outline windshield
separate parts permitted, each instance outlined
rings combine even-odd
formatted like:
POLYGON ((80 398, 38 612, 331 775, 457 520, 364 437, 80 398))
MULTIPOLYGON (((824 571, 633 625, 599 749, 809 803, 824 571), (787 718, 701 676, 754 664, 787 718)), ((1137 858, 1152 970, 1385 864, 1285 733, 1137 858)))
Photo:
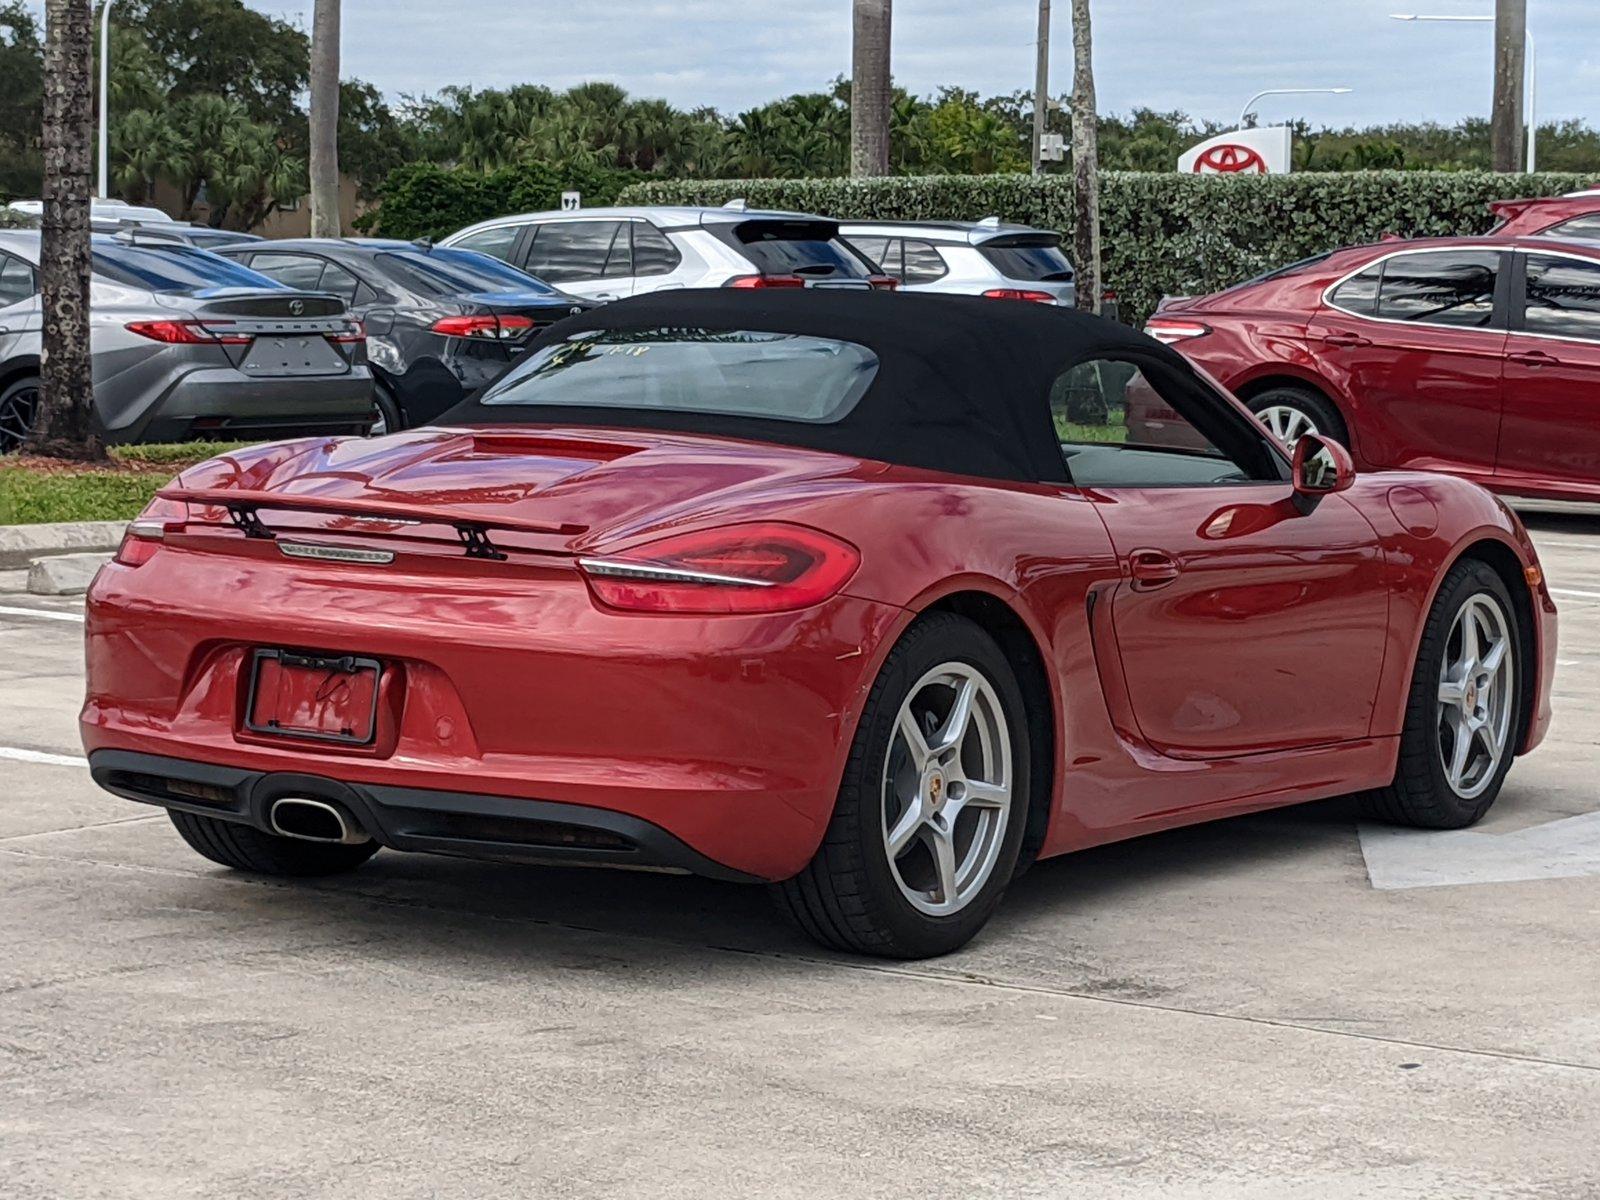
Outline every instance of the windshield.
POLYGON ((503 261, 478 252, 446 248, 435 248, 430 251, 404 250, 380 253, 376 260, 401 281, 426 294, 437 296, 449 296, 488 292, 521 292, 555 296, 557 292, 544 282, 511 266, 503 261))
POLYGON ((648 329, 587 331, 539 349, 479 401, 486 406, 565 406, 667 410, 816 423, 836 421, 853 407, 876 375, 879 360, 870 350, 851 342, 792 334, 730 330, 652 328, 648 329))
POLYGON ((284 290, 282 285, 231 260, 194 247, 175 243, 156 245, 128 245, 97 238, 92 249, 93 272, 112 282, 161 294, 191 294, 216 289, 284 290))

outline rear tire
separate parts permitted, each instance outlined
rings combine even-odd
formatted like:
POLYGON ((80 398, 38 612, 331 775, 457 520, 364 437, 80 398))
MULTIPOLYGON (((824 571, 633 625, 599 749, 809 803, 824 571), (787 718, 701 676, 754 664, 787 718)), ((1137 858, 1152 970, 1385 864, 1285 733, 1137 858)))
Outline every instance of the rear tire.
POLYGON ((243 824, 175 810, 167 810, 172 823, 188 845, 207 859, 233 869, 274 876, 309 878, 343 873, 360 866, 379 849, 377 841, 354 845, 312 842, 269 834, 243 824))
POLYGON ((404 415, 392 391, 383 382, 375 382, 373 396, 375 415, 373 422, 368 431, 368 436, 376 437, 398 432, 406 427, 404 415))
POLYGON ((1350 442, 1348 431, 1339 411, 1327 397, 1309 387, 1285 385, 1270 388, 1250 398, 1246 403, 1248 408, 1257 415, 1279 441, 1290 449, 1299 437, 1314 433, 1327 437, 1348 449, 1350 442))
POLYGON ((1362 796, 1364 812, 1380 821, 1431 829, 1459 829, 1475 823, 1490 809, 1500 791, 1523 731, 1523 644, 1519 620, 1505 582, 1482 560, 1466 559, 1456 564, 1445 578, 1425 625, 1408 702, 1395 781, 1389 786, 1362 796), (1497 643, 1502 645, 1506 669, 1485 669, 1497 643), (1473 624, 1476 653, 1464 654, 1464 622, 1473 624), (1454 753, 1465 728, 1467 749, 1459 771, 1455 770, 1454 753), (1480 721, 1467 710, 1483 714, 1480 721))
POLYGON ((0 454, 14 453, 22 449, 35 430, 38 412, 40 381, 38 376, 25 376, 0 389, 0 454))
POLYGON ((994 640, 972 620, 941 612, 918 620, 891 651, 867 699, 850 753, 832 819, 813 861, 798 875, 774 887, 777 903, 811 938, 833 949, 891 958, 918 959, 950 953, 968 942, 991 917, 1015 871, 1027 823, 1029 800, 1029 737, 1024 699, 1012 667, 994 640))

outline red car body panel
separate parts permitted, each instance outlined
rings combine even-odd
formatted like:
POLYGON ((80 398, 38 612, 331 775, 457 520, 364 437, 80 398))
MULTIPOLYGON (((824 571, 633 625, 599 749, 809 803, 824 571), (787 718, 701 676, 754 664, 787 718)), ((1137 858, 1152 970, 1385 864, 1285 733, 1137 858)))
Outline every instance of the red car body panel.
MULTIPOLYGON (((1523 571, 1538 561, 1514 517, 1483 491, 1443 476, 1371 475, 1302 516, 1284 484, 1098 491, 973 479, 812 451, 701 436, 533 427, 480 432, 427 430, 376 441, 307 441, 245 451, 186 472, 183 488, 261 491, 414 508, 420 523, 299 513, 274 514, 274 528, 314 532, 319 543, 394 549, 389 566, 286 559, 271 542, 250 541, 214 508, 155 548, 147 563, 105 567, 89 594, 84 746, 347 781, 583 805, 641 817, 720 865, 759 879, 786 879, 809 862, 826 827, 866 695, 897 638, 921 611, 957 595, 1005 604, 1036 650, 1055 719, 1038 723, 1054 757, 1044 855, 1179 824, 1380 786, 1392 778, 1410 673, 1433 590, 1456 555, 1482 542, 1523 571), (574 564, 578 554, 615 550, 662 533, 774 518, 827 531, 859 548, 862 565, 840 595, 797 613, 699 616, 611 612, 594 599, 574 564), (278 646, 375 657, 386 663, 376 742, 363 748, 291 742, 241 727, 250 650, 278 646), (497 534, 508 561, 473 561, 425 516, 436 509, 563 531, 497 534), (1151 546, 1173 556, 1181 584, 1147 591, 1130 577, 1129 556, 1151 546)), ((1538 654, 1524 751, 1537 744, 1547 723, 1556 616, 1539 584, 1526 594, 1538 654)))
POLYGON ((1497 492, 1537 499, 1600 501, 1600 344, 1497 328, 1470 328, 1382 319, 1350 313, 1329 304, 1327 294, 1339 283, 1383 258, 1408 252, 1473 248, 1525 254, 1552 254, 1600 265, 1600 245, 1537 239, 1498 238, 1398 240, 1337 251, 1312 267, 1201 298, 1165 304, 1151 321, 1204 325, 1206 334, 1177 341, 1173 346, 1227 389, 1246 399, 1275 384, 1302 384, 1321 392, 1339 411, 1348 432, 1349 448, 1359 468, 1444 471, 1475 480, 1497 492))
POLYGON ((1499 220, 1492 232, 1495 237, 1521 237, 1545 234, 1568 221, 1600 212, 1600 191, 1590 191, 1565 196, 1496 201, 1489 206, 1499 220))

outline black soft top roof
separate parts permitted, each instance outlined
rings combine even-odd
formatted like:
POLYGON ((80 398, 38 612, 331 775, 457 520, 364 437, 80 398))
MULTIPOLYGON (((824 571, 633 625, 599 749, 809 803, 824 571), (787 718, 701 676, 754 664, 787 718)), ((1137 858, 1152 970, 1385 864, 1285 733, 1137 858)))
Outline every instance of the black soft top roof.
POLYGON ((1079 361, 1109 355, 1157 358, 1185 370, 1181 359, 1148 336, 1098 317, 1039 304, 970 297, 820 289, 753 291, 722 289, 665 291, 618 302, 560 321, 542 333, 528 352, 586 331, 681 328, 791 333, 853 342, 869 348, 881 360, 877 375, 858 403, 831 424, 664 410, 544 405, 480 404, 475 397, 442 415, 439 425, 572 424, 699 433, 800 446, 953 473, 1023 481, 1066 481, 1067 475, 1050 411, 1050 388, 1060 374, 1079 361))

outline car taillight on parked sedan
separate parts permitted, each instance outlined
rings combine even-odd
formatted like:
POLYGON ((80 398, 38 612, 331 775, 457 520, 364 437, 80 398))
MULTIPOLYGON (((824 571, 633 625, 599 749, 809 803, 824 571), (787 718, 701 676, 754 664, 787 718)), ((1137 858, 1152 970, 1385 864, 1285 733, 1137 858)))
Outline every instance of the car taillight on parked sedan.
POLYGON ((218 333, 214 327, 218 325, 227 325, 231 322, 187 320, 156 320, 127 323, 126 329, 134 334, 156 341, 171 344, 203 344, 248 345, 253 339, 247 334, 218 333))
POLYGON ((368 336, 363 321, 353 319, 347 322, 338 332, 328 334, 329 340, 337 344, 355 344, 364 342, 368 336))
POLYGON ((741 289, 776 288, 804 288, 806 284, 804 279, 795 275, 745 275, 729 279, 724 286, 741 289))
POLYGON ((1057 300, 1056 296, 1048 292, 1029 289, 1007 288, 994 288, 981 293, 984 298, 1024 301, 1039 303, 1054 304, 1057 300))
POLYGON ((128 525, 114 561, 126 566, 138 567, 151 559, 168 533, 183 529, 188 519, 189 513, 187 504, 157 497, 128 525))
POLYGON ((808 607, 836 595, 859 567, 859 552, 852 546, 827 534, 801 526, 774 522, 730 526, 671 536, 612 555, 579 559, 579 566, 594 596, 605 606, 623 611, 690 614, 772 613, 808 607))
POLYGON ((518 315, 486 315, 440 317, 431 327, 432 331, 445 336, 494 341, 510 340, 522 337, 533 328, 534 322, 530 317, 518 315))
POLYGON ((870 286, 876 290, 884 290, 893 291, 898 289, 900 281, 892 276, 882 275, 871 275, 869 279, 870 286))
POLYGON ((1167 345, 1207 335, 1211 332, 1210 327, 1198 322, 1152 317, 1145 325, 1144 333, 1167 345))

